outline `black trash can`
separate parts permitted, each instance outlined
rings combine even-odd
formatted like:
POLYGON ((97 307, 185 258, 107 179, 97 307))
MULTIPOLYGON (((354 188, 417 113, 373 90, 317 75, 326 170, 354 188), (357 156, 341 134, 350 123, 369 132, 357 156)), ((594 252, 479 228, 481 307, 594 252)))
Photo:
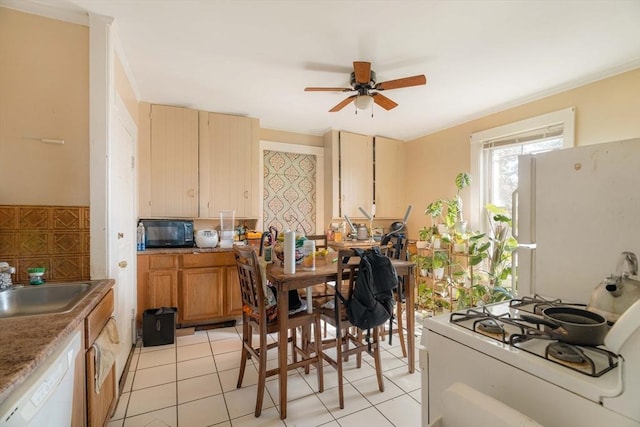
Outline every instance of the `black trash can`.
POLYGON ((176 334, 176 321, 177 307, 163 307, 145 310, 143 313, 143 346, 145 347, 172 344, 175 342, 176 334))

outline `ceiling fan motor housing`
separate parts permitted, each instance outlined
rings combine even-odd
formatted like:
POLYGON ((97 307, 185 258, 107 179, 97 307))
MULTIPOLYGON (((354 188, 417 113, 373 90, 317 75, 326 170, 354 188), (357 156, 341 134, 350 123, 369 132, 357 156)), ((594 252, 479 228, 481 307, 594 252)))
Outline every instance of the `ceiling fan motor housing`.
POLYGON ((364 92, 366 95, 368 90, 373 89, 376 83, 376 74, 372 69, 370 72, 370 78, 368 83, 357 83, 355 76, 355 72, 351 72, 350 79, 350 83, 354 90, 358 91, 359 93, 364 92))

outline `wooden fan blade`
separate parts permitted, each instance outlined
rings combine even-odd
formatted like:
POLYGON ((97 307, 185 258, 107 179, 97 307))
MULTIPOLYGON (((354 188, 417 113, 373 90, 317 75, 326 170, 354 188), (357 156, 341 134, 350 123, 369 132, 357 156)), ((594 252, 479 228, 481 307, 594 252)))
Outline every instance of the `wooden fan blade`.
POLYGON ((394 108, 399 105, 390 99, 379 93, 373 93, 371 96, 373 97, 373 101, 378 105, 386 110, 389 110, 394 108))
POLYGON ((369 62, 354 61, 353 63, 356 82, 362 84, 367 84, 370 82, 371 72, 371 63, 369 62))
POLYGON ((426 76, 422 75, 413 76, 404 78, 378 83, 374 86, 376 90, 385 90, 401 88, 422 85, 426 84, 426 76))
POLYGON ((335 112, 339 111, 354 100, 357 96, 358 95, 353 95, 346 98, 338 104, 328 111, 331 112, 335 112))
POLYGON ((353 91, 353 89, 351 88, 325 87, 308 87, 303 90, 305 91, 333 91, 344 92, 353 91))

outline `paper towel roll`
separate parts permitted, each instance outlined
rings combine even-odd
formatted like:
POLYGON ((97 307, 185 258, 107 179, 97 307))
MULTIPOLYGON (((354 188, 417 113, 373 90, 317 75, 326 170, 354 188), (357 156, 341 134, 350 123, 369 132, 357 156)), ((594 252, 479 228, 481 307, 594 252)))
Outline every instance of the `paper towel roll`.
POLYGON ((295 231, 286 231, 284 239, 284 274, 295 274, 296 256, 295 252, 296 244, 295 231))

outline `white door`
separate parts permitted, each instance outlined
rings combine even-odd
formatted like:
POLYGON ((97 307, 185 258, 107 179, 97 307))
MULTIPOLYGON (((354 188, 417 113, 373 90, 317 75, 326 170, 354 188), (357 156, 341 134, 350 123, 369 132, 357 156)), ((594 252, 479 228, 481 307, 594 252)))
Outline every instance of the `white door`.
POLYGON ((109 276, 116 280, 115 293, 115 314, 120 335, 121 347, 116 362, 117 378, 121 376, 130 350, 134 342, 134 312, 136 305, 136 254, 135 249, 136 217, 135 168, 136 126, 119 98, 117 104, 113 110, 111 128, 109 194, 109 237, 112 254, 109 276))

